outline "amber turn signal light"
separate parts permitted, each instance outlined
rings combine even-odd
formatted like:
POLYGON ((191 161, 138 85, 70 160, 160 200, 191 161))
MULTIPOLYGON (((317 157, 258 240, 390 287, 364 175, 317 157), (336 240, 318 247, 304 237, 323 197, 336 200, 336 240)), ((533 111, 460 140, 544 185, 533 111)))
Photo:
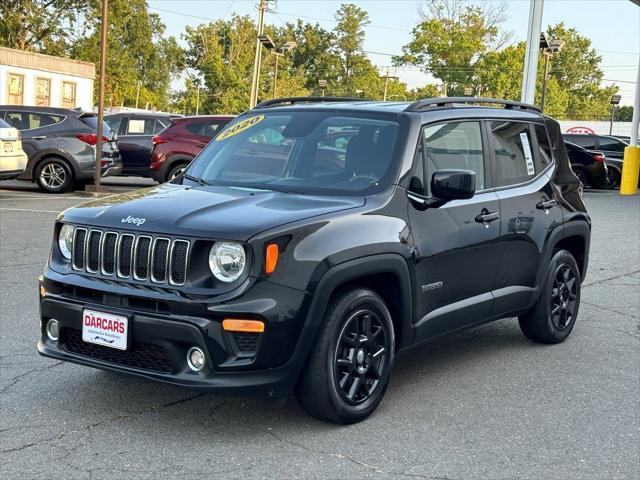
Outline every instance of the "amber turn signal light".
POLYGON ((260 333, 264 332, 264 322, 260 321, 253 320, 233 319, 224 319, 222 323, 223 329, 226 331, 239 332, 256 333, 260 333))
POLYGON ((275 270, 278 260, 279 252, 279 248, 277 244, 270 244, 266 247, 265 264, 265 274, 271 274, 275 270))

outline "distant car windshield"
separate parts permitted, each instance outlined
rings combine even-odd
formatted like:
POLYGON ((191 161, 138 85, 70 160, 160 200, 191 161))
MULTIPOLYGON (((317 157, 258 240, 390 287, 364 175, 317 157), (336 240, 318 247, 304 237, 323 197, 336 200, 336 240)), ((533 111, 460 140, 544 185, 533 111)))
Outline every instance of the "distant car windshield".
POLYGON ((395 170, 392 165, 400 124, 396 117, 382 115, 310 111, 283 111, 243 115, 231 123, 214 138, 188 169, 187 176, 199 178, 202 183, 213 185, 286 191, 305 193, 357 195, 373 193, 380 190, 386 186, 395 170))

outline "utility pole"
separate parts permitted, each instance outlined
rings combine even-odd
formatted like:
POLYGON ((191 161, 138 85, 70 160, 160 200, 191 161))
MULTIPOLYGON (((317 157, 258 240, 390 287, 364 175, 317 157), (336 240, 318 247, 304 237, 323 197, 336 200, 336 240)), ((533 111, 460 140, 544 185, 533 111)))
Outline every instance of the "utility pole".
MULTIPOLYGON (((254 64, 249 109, 253 108, 257 103, 261 61, 262 45, 261 41, 257 37, 256 42, 256 46, 254 64)), ((264 27, 264 18, 268 5, 268 0, 260 0, 259 6, 258 27, 258 36, 263 35, 264 27)))
POLYGON ((100 41, 100 66, 99 64, 100 76, 99 81, 97 135, 95 150, 95 161, 94 184, 85 186, 85 191, 98 192, 106 192, 109 190, 105 187, 100 185, 101 173, 101 162, 103 130, 104 104, 105 77, 106 73, 107 40, 108 18, 108 0, 102 0, 101 34, 100 41))
POLYGON ((539 51, 539 40, 541 32, 543 5, 545 0, 530 0, 530 5, 524 69, 523 76, 521 96, 521 101, 527 103, 533 104, 535 101, 535 89, 537 73, 537 67, 539 51))
POLYGON ((389 67, 386 67, 386 71, 385 80, 384 86, 383 101, 387 101, 389 80, 392 79, 396 80, 400 77, 395 76, 391 76, 389 73, 389 67))
POLYGON ((136 110, 138 108, 139 100, 139 95, 140 91, 141 83, 140 81, 137 82, 136 99, 135 106, 136 110))
POLYGON ((199 113, 199 102, 200 92, 200 88, 199 83, 197 87, 196 105, 196 110, 195 114, 198 115, 199 113))

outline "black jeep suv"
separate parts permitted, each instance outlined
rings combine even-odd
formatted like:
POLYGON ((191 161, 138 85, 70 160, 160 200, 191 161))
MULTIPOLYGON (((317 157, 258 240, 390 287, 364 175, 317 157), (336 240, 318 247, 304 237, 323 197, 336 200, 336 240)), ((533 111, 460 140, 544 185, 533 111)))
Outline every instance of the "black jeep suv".
POLYGON ((503 317, 518 317, 524 335, 537 342, 560 343, 568 337, 577 319, 581 283, 587 270, 591 223, 581 196, 580 183, 570 167, 558 124, 530 105, 485 99, 440 98, 408 103, 357 101, 327 98, 293 98, 265 102, 231 122, 178 178, 164 185, 96 200, 62 212, 55 225, 53 248, 40 283, 41 336, 37 350, 45 356, 219 393, 283 396, 294 390, 304 408, 315 417, 337 423, 354 423, 367 417, 379 404, 388 385, 396 353, 413 345, 503 317))

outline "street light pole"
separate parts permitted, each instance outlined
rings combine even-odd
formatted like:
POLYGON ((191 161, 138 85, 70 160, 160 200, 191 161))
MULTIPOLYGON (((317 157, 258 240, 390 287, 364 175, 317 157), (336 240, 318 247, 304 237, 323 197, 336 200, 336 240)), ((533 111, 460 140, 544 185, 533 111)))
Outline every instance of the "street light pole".
MULTIPOLYGON (((257 103, 259 84, 260 69, 261 63, 262 44, 259 38, 256 38, 256 46, 254 64, 249 109, 253 108, 257 103)), ((268 4, 268 0, 260 0, 258 22, 258 37, 263 35, 264 25, 264 17, 268 4)))
POLYGON ((275 56, 274 81, 273 79, 273 91, 272 95, 274 99, 277 97, 277 86, 278 72, 278 68, 279 60, 280 56, 285 56, 283 55, 285 54, 274 51, 273 53, 275 56))
POLYGON ((535 88, 537 72, 537 67, 539 51, 539 41, 541 30, 543 6, 545 0, 530 0, 530 5, 524 69, 523 76, 521 96, 521 101, 527 103, 533 104, 535 100, 535 88))
POLYGON ((620 102, 621 100, 621 96, 619 95, 613 95, 610 100, 611 108, 610 126, 609 131, 609 135, 612 135, 612 130, 614 119, 615 114, 615 110, 617 106, 620 102))
POLYGON ((104 96, 106 68, 107 44, 108 14, 108 0, 102 0, 101 34, 100 41, 99 89, 98 94, 98 110, 97 135, 95 149, 95 161, 94 184, 85 186, 85 191, 98 192, 105 192, 109 190, 105 187, 100 185, 101 173, 101 162, 103 130, 104 106, 104 96))
POLYGON ((544 66, 543 79, 541 97, 541 111, 544 112, 545 100, 546 92, 546 88, 548 77, 548 68, 550 52, 543 52, 544 58, 544 66))

